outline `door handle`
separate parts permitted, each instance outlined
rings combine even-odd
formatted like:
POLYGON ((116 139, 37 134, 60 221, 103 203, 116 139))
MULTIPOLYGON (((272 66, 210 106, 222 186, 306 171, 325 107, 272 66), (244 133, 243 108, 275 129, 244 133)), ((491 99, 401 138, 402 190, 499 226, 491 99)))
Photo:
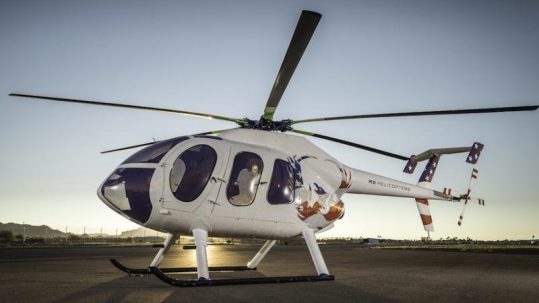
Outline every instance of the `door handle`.
POLYGON ((226 184, 227 183, 225 179, 224 181, 224 179, 212 176, 211 178, 212 182, 216 182, 215 183, 218 181, 226 184))

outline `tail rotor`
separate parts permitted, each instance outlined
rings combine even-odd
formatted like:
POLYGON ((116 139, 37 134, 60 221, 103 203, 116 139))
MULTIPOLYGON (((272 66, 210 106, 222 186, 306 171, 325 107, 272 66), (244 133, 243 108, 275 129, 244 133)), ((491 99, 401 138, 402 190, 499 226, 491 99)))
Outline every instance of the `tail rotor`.
POLYGON ((476 201, 479 205, 484 206, 485 204, 485 200, 480 198, 471 197, 471 191, 473 187, 478 176, 478 170, 475 168, 473 168, 468 186, 467 193, 463 195, 461 195, 459 199, 460 201, 464 201, 463 207, 458 221, 458 225, 461 226, 463 219, 463 218, 468 202, 476 201))

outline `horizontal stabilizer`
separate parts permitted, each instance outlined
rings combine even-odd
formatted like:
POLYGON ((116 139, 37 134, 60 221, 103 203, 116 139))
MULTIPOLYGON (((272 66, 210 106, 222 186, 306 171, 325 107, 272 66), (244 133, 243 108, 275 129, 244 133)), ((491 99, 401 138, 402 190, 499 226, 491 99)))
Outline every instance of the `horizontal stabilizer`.
POLYGON ((440 156, 446 154, 451 154, 469 152, 466 161, 467 162, 472 164, 476 164, 478 160, 484 145, 478 142, 474 142, 474 144, 470 147, 462 147, 442 148, 430 149, 419 154, 410 156, 404 169, 402 171, 409 174, 413 173, 418 163, 432 158, 435 155, 440 156))
POLYGON ((430 149, 421 153, 417 155, 413 155, 409 158, 405 168, 404 168, 403 172, 410 174, 414 172, 417 163, 430 159, 434 156, 440 156, 446 154, 450 154, 468 152, 473 148, 467 147, 456 147, 454 148, 442 148, 430 149))

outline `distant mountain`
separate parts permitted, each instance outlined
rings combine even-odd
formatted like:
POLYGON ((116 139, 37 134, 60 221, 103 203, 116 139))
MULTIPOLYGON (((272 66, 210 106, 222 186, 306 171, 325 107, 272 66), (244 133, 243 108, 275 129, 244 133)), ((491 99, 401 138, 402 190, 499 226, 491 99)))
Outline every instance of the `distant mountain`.
POLYGON ((116 236, 105 233, 89 233, 91 234, 87 234, 86 233, 87 237, 92 238, 101 238, 99 237, 106 238, 113 238, 116 236))
MULTIPOLYGON (((0 223, 0 231, 5 230, 11 231, 15 235, 19 234, 23 235, 24 234, 28 237, 44 237, 46 236, 51 238, 56 237, 65 237, 65 233, 59 230, 53 229, 46 225, 37 226, 28 224, 8 223, 0 223)), ((148 238, 157 236, 162 237, 166 235, 164 234, 148 228, 141 227, 136 229, 125 231, 118 236, 122 238, 135 237, 142 237, 146 236, 148 238)), ((106 238, 116 237, 110 234, 104 233, 92 233, 87 235, 88 237, 95 238, 101 237, 106 238)), ((70 235, 74 233, 69 232, 70 235)))
POLYGON ((61 237, 65 236, 65 233, 59 230, 53 229, 46 225, 36 226, 27 224, 9 223, 0 223, 0 230, 7 230, 13 232, 15 235, 19 234, 23 235, 24 234, 28 237, 44 237, 45 235, 48 237, 61 237))
POLYGON ((164 234, 148 228, 142 227, 140 227, 135 229, 125 231, 120 234, 120 238, 139 237, 148 237, 146 238, 152 237, 156 237, 157 234, 160 238, 166 235, 164 234))

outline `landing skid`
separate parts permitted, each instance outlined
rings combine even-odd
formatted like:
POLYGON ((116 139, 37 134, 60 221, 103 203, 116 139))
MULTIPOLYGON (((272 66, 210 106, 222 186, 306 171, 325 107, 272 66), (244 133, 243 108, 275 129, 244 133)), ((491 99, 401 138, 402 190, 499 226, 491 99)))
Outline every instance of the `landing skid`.
POLYGON ((237 285, 256 284, 279 283, 306 282, 329 281, 334 280, 334 276, 329 273, 318 246, 316 242, 316 238, 313 230, 309 229, 305 229, 302 233, 315 266, 318 275, 308 276, 288 276, 266 277, 240 278, 210 279, 210 272, 221 271, 239 271, 256 270, 257 266, 276 242, 276 240, 267 240, 256 254, 247 264, 247 266, 230 266, 208 267, 207 253, 206 249, 208 242, 208 232, 203 229, 193 229, 193 237, 195 241, 197 267, 169 268, 157 268, 172 245, 179 236, 175 234, 169 234, 148 268, 130 268, 125 266, 115 259, 110 259, 111 263, 120 270, 132 276, 142 276, 152 274, 161 280, 173 286, 182 287, 214 286, 225 285, 237 285), (189 272, 196 272, 198 279, 177 279, 166 274, 167 273, 186 273, 189 272))
MULTIPOLYGON (((139 276, 152 274, 151 268, 133 268, 127 267, 121 263, 116 259, 110 259, 111 263, 117 268, 122 271, 132 276, 139 276)), ((209 271, 215 272, 226 271, 239 271, 256 270, 256 268, 250 268, 246 266, 219 266, 215 267, 209 267, 209 271)), ((162 273, 182 273, 197 272, 197 267, 182 267, 180 268, 165 268, 157 269, 162 273)))
POLYGON ((293 276, 271 277, 244 278, 234 279, 210 279, 200 278, 196 280, 185 280, 177 279, 165 274, 163 270, 156 267, 150 267, 149 270, 159 279, 173 286, 180 287, 191 287, 210 286, 233 285, 259 284, 276 283, 308 282, 327 281, 335 280, 333 275, 322 274, 317 276, 293 276))

